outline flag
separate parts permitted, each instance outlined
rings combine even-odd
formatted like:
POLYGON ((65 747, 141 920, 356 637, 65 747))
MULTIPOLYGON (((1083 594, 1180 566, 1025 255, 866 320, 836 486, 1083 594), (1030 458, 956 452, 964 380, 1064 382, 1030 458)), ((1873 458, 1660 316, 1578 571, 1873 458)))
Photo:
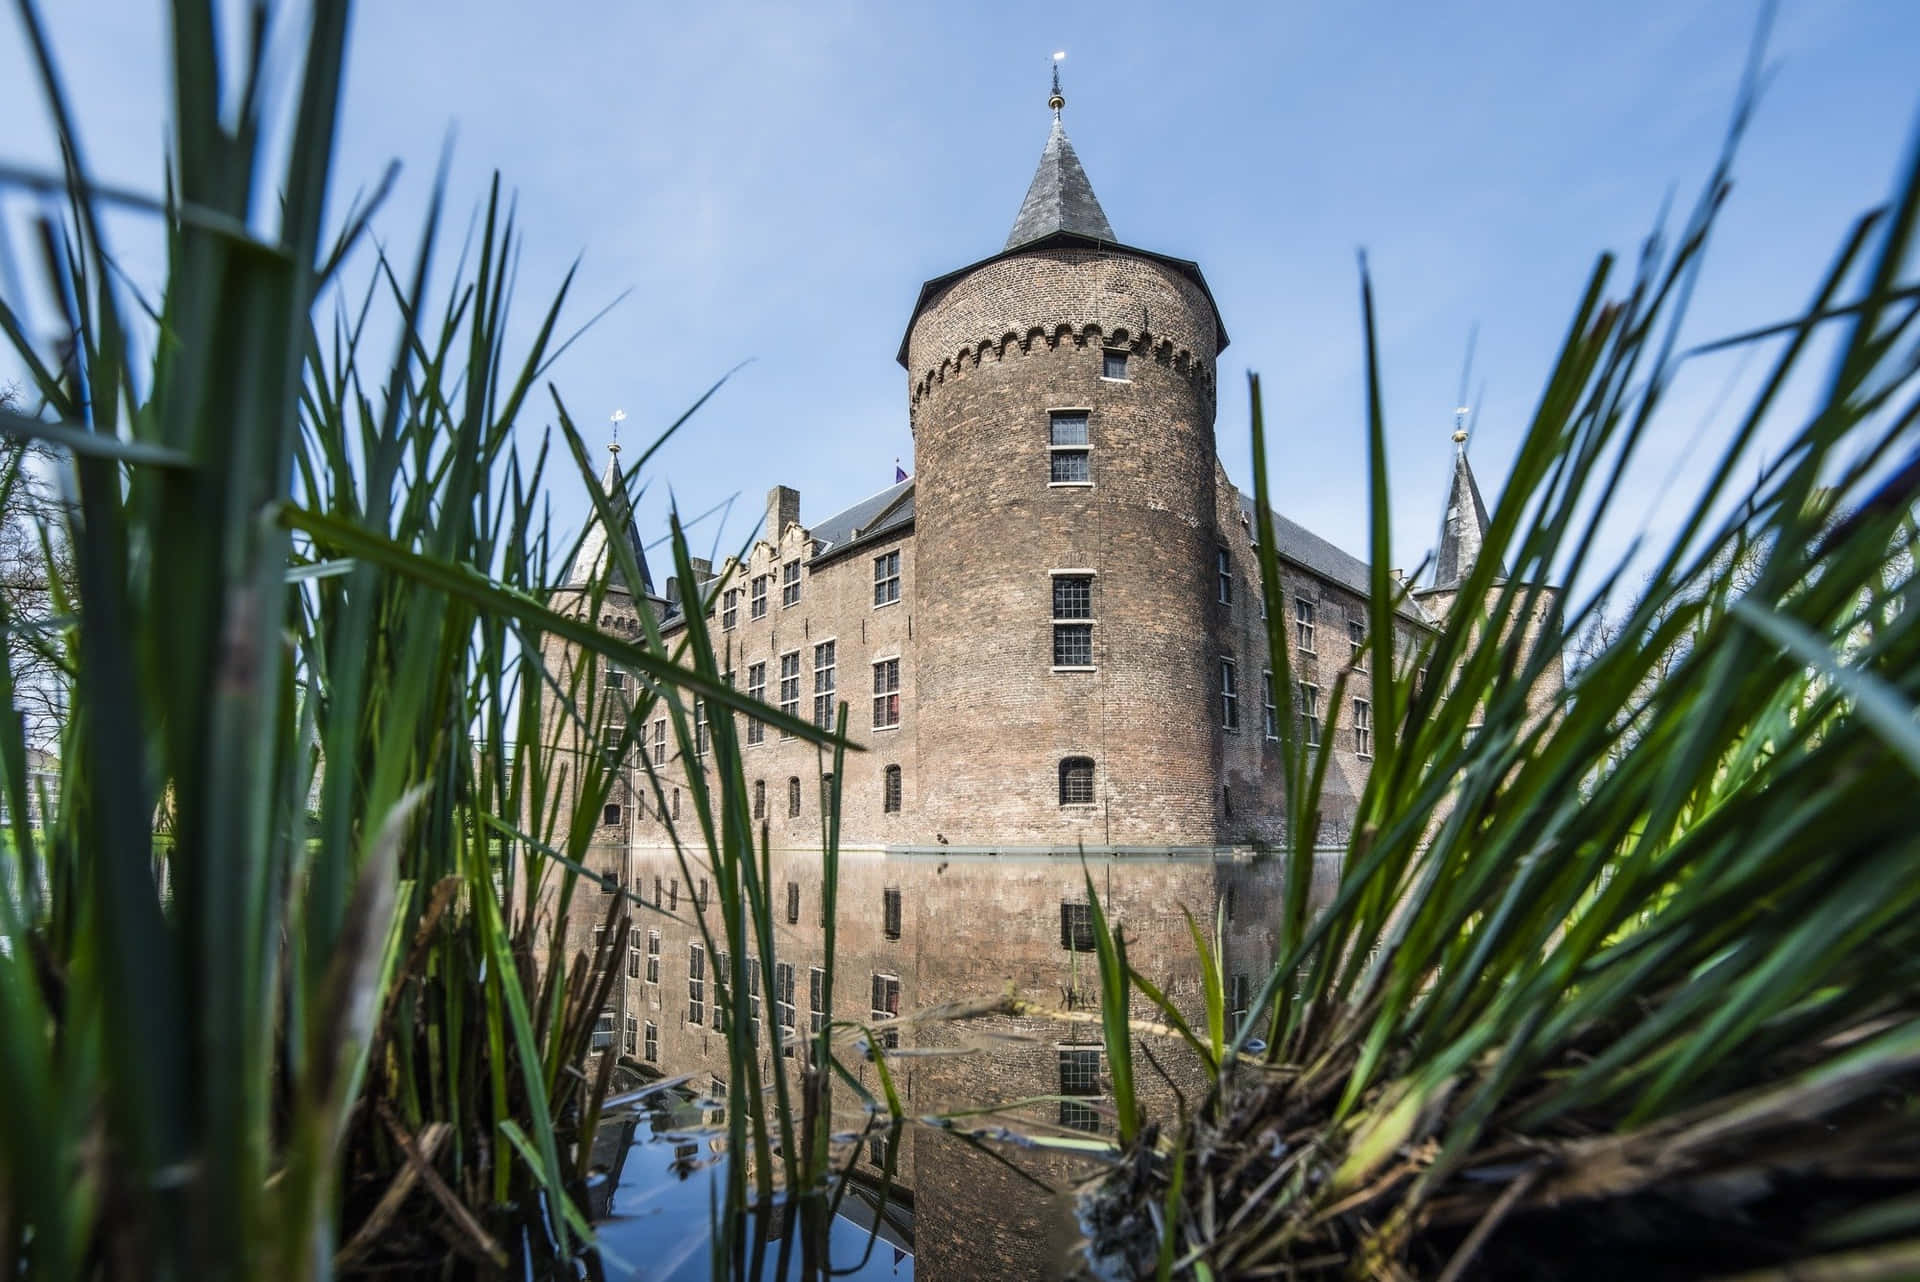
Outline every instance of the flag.
POLYGON ((901 467, 898 459, 896 459, 896 465, 895 469, 896 473, 895 482, 897 484, 905 482, 909 480, 909 474, 901 467))

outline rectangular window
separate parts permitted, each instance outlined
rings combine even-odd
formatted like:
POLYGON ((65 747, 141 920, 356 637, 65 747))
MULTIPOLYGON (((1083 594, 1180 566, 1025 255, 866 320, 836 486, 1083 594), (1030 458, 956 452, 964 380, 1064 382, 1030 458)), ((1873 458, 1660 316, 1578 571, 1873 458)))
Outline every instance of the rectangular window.
POLYGON ((1065 949, 1076 952, 1090 952, 1095 950, 1095 938, 1090 904, 1083 902, 1062 902, 1061 907, 1061 946, 1065 949))
POLYGON ((812 1033, 817 1035, 825 1029, 829 1021, 829 1013, 827 1009, 825 995, 825 969, 813 966, 810 970, 810 1026, 812 1033))
POLYGON ((1053 666, 1059 668, 1087 668, 1093 666, 1091 586, 1093 577, 1082 575, 1054 575, 1052 579, 1053 615, 1053 666))
POLYGON ((1090 463, 1090 439, 1088 415, 1084 412, 1053 413, 1050 417, 1050 484, 1091 484, 1090 463))
POLYGON ((1232 1013, 1233 1025, 1236 1030, 1244 1021, 1250 1009, 1251 994, 1250 977, 1244 973, 1236 973, 1232 980, 1232 1013))
POLYGON ((1366 635, 1365 626, 1362 621, 1349 618, 1347 624, 1350 648, 1350 665, 1357 670, 1365 670, 1365 653, 1366 635))
POLYGON ((796 1009, 794 999, 794 969, 791 963, 777 962, 775 969, 775 986, 774 995, 778 1033, 782 1056, 793 1056, 796 1009))
POLYGON ((1264 737, 1269 740, 1278 740, 1278 719, 1273 678, 1271 670, 1264 670, 1262 675, 1263 711, 1263 729, 1264 737))
POLYGON ((883 932, 886 939, 893 940, 901 939, 902 927, 902 891, 897 888, 885 888, 883 892, 883 932))
POLYGON ((646 939, 645 982, 651 985, 658 985, 660 978, 661 935, 657 930, 648 930, 646 939))
POLYGON ((621 690, 625 689, 625 674, 623 670, 609 665, 605 672, 605 686, 610 691, 621 690))
MULTIPOLYGON (((750 698, 758 702, 765 702, 766 692, 767 664, 763 661, 749 665, 747 692, 750 698)), ((765 723, 755 718, 749 718, 746 729, 746 741, 748 745, 756 745, 765 742, 765 723)))
POLYGON ((739 590, 730 588, 723 591, 722 630, 731 631, 736 627, 738 615, 738 599, 741 594, 739 590))
POLYGON ((783 564, 781 571, 782 585, 782 603, 783 609, 798 604, 801 598, 801 566, 798 560, 783 564))
POLYGON ((709 746, 709 729, 707 717, 706 704, 704 700, 696 698, 693 702, 695 729, 695 752, 697 758, 703 758, 707 755, 709 746))
POLYGON ((1371 707, 1368 701, 1355 698, 1353 702, 1353 720, 1354 750, 1360 757, 1372 757, 1372 740, 1371 707))
POLYGON ((655 876, 653 886, 653 905, 656 909, 660 908, 663 902, 662 885, 662 878, 655 876))
POLYGON ((665 763, 666 757, 666 723, 664 719, 655 720, 653 728, 653 760, 655 765, 661 765, 665 763))
POLYGON ((711 1027, 719 1031, 725 1031, 728 1020, 728 1007, 730 1003, 732 974, 730 953, 716 950, 714 975, 715 989, 715 999, 713 1003, 711 1027))
POLYGON ((628 1015, 625 1019, 623 1053, 628 1056, 633 1056, 637 1054, 639 1049, 639 1022, 636 1016, 628 1015))
POLYGON ((897 727, 900 723, 899 660, 895 658, 876 662, 873 666, 873 728, 878 729, 897 727))
POLYGON ((755 820, 765 819, 766 803, 766 785, 764 780, 755 780, 753 789, 752 816, 755 820))
POLYGON ((657 1063, 659 1055, 657 1025, 652 1021, 646 1021, 644 1027, 643 1058, 647 1063, 657 1063))
POLYGON ((761 971, 756 957, 750 955, 747 960, 747 972, 750 1016, 749 1029, 751 1044, 756 1046, 760 1045, 762 1032, 761 981, 761 971))
POLYGON ((619 826, 622 816, 622 806, 618 803, 609 803, 603 806, 603 826, 619 826))
POLYGON ((789 779, 788 813, 789 817, 799 817, 801 810, 801 787, 799 778, 796 776, 789 779))
POLYGON ((1124 350, 1104 349, 1102 355, 1102 377, 1111 380, 1124 380, 1128 379, 1127 368, 1128 353, 1124 350))
POLYGON ((1295 596, 1296 646, 1304 652, 1313 652, 1315 645, 1315 603, 1303 597, 1295 596))
POLYGON ((640 979, 642 974, 642 955, 638 941, 630 935, 627 971, 627 978, 632 979, 640 979))
POLYGON ((883 772, 883 813, 899 813, 902 807, 902 774, 901 767, 895 763, 886 766, 883 772))
POLYGON ((1239 726, 1235 660, 1224 657, 1220 661, 1220 689, 1222 704, 1222 724, 1226 730, 1237 730, 1239 726))
POLYGON ((750 602, 749 614, 751 618, 756 620, 765 617, 767 610, 769 586, 771 575, 759 575, 751 579, 750 602))
MULTIPOLYGON (((871 1016, 876 1023, 896 1019, 900 1012, 900 980, 895 976, 874 973, 872 977, 872 997, 871 1016)), ((887 1029, 880 1033, 881 1044, 887 1049, 897 1048, 899 1044, 898 1029, 887 1029)))
POLYGON ((1320 720, 1318 710, 1319 687, 1303 682, 1298 684, 1301 722, 1304 741, 1308 746, 1317 746, 1320 740, 1320 720))
POLYGON ((1231 559, 1228 549, 1220 546, 1216 551, 1216 563, 1218 598, 1220 604, 1231 605, 1233 598, 1233 585, 1231 559))
POLYGON ((695 1025, 705 1024, 706 1015, 706 954, 701 944, 690 945, 688 980, 688 1022, 695 1025))
POLYGON ((878 607, 894 603, 900 599, 900 554, 897 549, 883 554, 874 559, 874 605, 878 607))
POLYGON ((678 885, 677 878, 669 881, 669 901, 668 908, 670 912, 677 912, 678 902, 678 885))
POLYGON ((1081 1131, 1099 1131, 1100 1115, 1096 1108, 1083 1100, 1100 1096, 1099 1077, 1100 1051, 1096 1048, 1059 1048, 1058 1055, 1058 1094, 1063 1097, 1059 1107, 1059 1123, 1064 1127, 1081 1131))
POLYGON ((709 906, 709 881, 706 877, 699 880, 695 901, 697 908, 703 911, 709 906))
POLYGON ((833 640, 817 644, 814 648, 813 718, 816 725, 825 728, 832 728, 834 719, 836 644, 833 640))
POLYGON ((800 918, 800 888, 797 882, 789 881, 786 885, 786 894, 787 898, 786 909, 787 920, 789 924, 797 924, 800 918))
MULTIPOLYGON (((800 696, 800 652, 794 651, 780 656, 780 711, 797 719, 800 696)), ((790 739, 793 735, 783 732, 782 739, 790 739)))

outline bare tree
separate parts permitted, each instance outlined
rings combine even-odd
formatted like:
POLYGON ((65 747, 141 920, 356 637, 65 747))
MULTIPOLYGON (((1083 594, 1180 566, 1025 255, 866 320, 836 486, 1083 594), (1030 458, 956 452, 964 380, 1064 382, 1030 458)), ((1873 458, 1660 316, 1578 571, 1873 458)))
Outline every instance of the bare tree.
MULTIPOLYGON (((69 672, 64 618, 74 581, 65 533, 64 513, 54 476, 62 458, 58 450, 42 441, 13 438, 0 447, 0 623, 15 690, 15 706, 23 718, 29 747, 52 751, 65 718, 69 672)), ((0 410, 27 413, 17 386, 0 387, 0 410)))

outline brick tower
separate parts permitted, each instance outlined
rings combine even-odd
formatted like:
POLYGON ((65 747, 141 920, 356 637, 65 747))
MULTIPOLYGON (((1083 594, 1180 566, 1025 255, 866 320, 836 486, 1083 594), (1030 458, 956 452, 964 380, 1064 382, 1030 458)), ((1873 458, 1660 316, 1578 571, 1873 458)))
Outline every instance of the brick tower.
POLYGON ((1215 358, 1227 341, 1216 304, 1196 264, 1119 243, 1064 130, 1056 75, 1052 123, 1035 176, 1001 252, 923 285, 898 357, 907 370, 917 466, 919 612, 917 743, 923 824, 954 843, 1107 847, 1213 844, 1219 837, 1214 791, 1221 758, 1206 621, 1216 545, 1215 358))

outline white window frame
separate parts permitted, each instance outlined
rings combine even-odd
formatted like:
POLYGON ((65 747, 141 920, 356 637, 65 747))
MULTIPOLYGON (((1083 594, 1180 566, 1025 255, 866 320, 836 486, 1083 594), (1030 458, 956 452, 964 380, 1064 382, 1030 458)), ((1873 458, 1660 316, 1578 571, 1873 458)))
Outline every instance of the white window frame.
POLYGON ((1371 758, 1373 754, 1373 728, 1371 718, 1371 701, 1356 697, 1353 701, 1353 730, 1356 755, 1363 758, 1371 758))
POLYGON ((1278 712, 1271 668, 1262 671, 1263 688, 1263 728, 1264 738, 1269 741, 1278 741, 1278 712))
POLYGON ((831 728, 834 723, 833 705, 837 697, 837 638, 828 637, 813 644, 813 724, 822 728, 831 728), (823 652, 826 662, 822 663, 823 652))
POLYGON ((661 938, 659 930, 647 930, 645 962, 645 983, 656 988, 660 981, 660 953, 661 938))
POLYGON ((782 609, 790 608, 800 603, 802 598, 801 562, 798 558, 781 564, 782 609))
POLYGON ((1316 609, 1316 600, 1297 594, 1294 598, 1294 617, 1296 637, 1295 642, 1297 649, 1304 653, 1315 653, 1316 627, 1315 617, 1316 609))
POLYGON ((1221 655, 1219 659, 1220 684, 1218 688, 1221 699, 1222 725, 1223 730, 1237 733, 1240 727, 1237 686, 1237 660, 1231 655, 1221 655))
POLYGON ((1319 746, 1322 726, 1319 709, 1320 686, 1303 680, 1297 683, 1304 744, 1310 747, 1319 746))
MULTIPOLYGON (((797 720, 800 695, 801 651, 797 649, 782 653, 779 657, 780 665, 779 710, 797 720), (792 660, 790 674, 788 660, 792 660), (790 689, 792 698, 788 699, 790 689)), ((789 731, 783 730, 781 740, 790 740, 795 736, 789 731)))
POLYGON ((1231 555, 1229 549, 1224 546, 1217 546, 1216 553, 1217 596, 1220 604, 1230 606, 1233 602, 1233 589, 1231 555))
POLYGON ((899 603, 901 595, 900 548, 895 548, 874 556, 874 608, 878 609, 899 603))
POLYGON ((1049 488, 1090 488, 1094 484, 1091 465, 1092 446, 1091 435, 1091 422, 1093 415, 1091 407, 1060 407, 1048 409, 1048 436, 1049 488), (1059 418, 1082 418, 1086 424, 1086 441, 1082 444, 1055 444, 1054 424, 1059 418), (1054 458, 1061 454, 1076 454, 1083 457, 1086 467, 1086 479, 1054 480, 1054 458))
POLYGON ((1087 636, 1089 663, 1082 665, 1064 665, 1057 662, 1051 663, 1050 670, 1056 673, 1090 672, 1097 670, 1094 644, 1096 619, 1092 596, 1096 574, 1092 569, 1054 569, 1049 572, 1050 659, 1058 659, 1058 640, 1061 627, 1085 627, 1087 636), (1086 579, 1087 599, 1087 612, 1085 616, 1063 616, 1055 613, 1059 579, 1086 579))
MULTIPOLYGON (((748 665, 748 680, 747 691, 749 698, 761 703, 765 702, 767 666, 766 661, 759 661, 748 665)), ((745 742, 751 747, 765 742, 765 723, 757 718, 748 718, 745 742)))
POLYGON ((1354 671, 1366 671, 1366 625, 1362 620, 1358 620, 1349 615, 1347 619, 1350 650, 1349 665, 1354 671))
POLYGON ((901 724, 900 702, 899 655, 876 658, 872 664, 874 678, 873 713, 873 731, 897 731, 901 724), (890 670, 891 684, 883 687, 883 668, 890 670), (890 719, 883 720, 883 713, 890 713, 890 719))
POLYGON ((770 585, 773 576, 769 573, 753 577, 750 584, 749 613, 750 620, 756 620, 766 617, 770 585))
POLYGON ((723 590, 722 620, 722 631, 731 631, 736 628, 738 621, 738 609, 739 599, 742 594, 739 588, 728 588, 723 590))

